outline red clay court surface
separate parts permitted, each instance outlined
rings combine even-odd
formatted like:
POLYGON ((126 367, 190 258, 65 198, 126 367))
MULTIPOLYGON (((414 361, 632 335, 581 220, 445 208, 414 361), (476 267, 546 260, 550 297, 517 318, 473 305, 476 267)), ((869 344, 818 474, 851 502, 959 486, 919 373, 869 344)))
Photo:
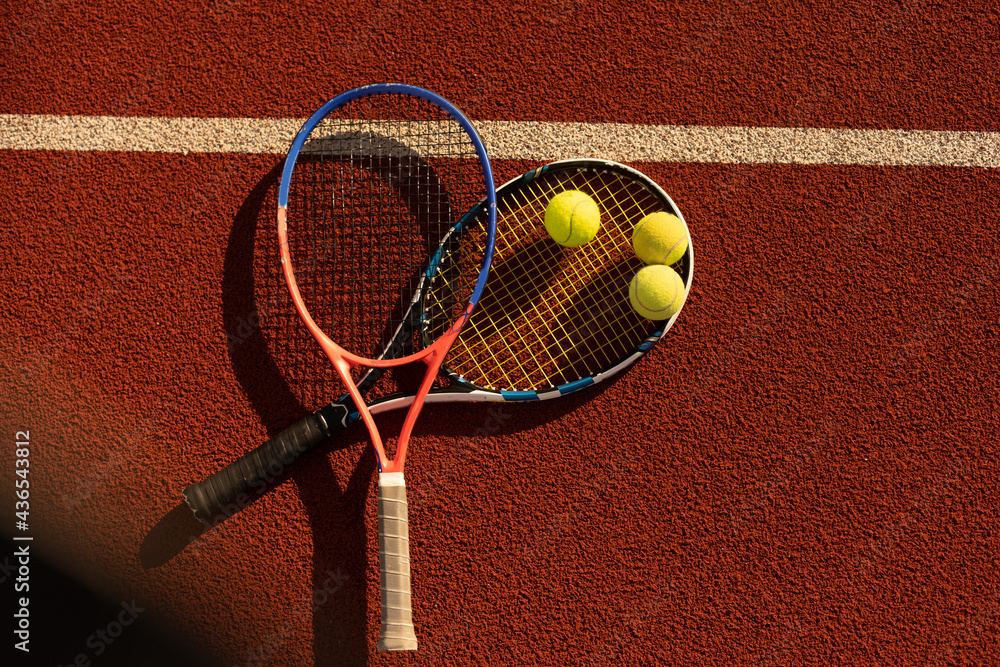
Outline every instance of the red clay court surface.
MULTIPOLYGON (((289 349, 270 347, 255 318, 282 317, 281 282, 268 270, 275 236, 273 197, 282 155, 0 150, 3 261, 0 285, 0 483, 3 532, 15 535, 15 434, 30 430, 30 530, 34 578, 32 655, 13 652, 18 664, 68 665, 81 656, 92 664, 333 665, 981 665, 1000 664, 1000 511, 998 507, 998 173, 996 168, 635 162, 670 194, 687 218, 696 250, 694 288, 677 324, 646 358, 611 385, 548 404, 428 408, 418 423, 407 462, 417 653, 377 654, 379 607, 374 458, 361 428, 311 454, 273 490, 218 526, 201 527, 182 504, 180 492, 340 392, 309 369, 323 361, 302 328, 289 349), (56 571, 39 568, 43 558, 105 597, 67 613, 56 571), (120 641, 89 640, 134 601, 146 626, 119 624, 120 641), (136 648, 129 632, 156 637, 136 648)), ((964 131, 998 142, 998 7, 969 2, 801 3, 777 10, 770 3, 596 4, 569 1, 525 6, 380 3, 280 5, 223 0, 139 9, 54 1, 3 12, 1 114, 301 119, 342 89, 387 79, 419 84, 446 96, 475 120, 964 131)), ((545 162, 496 160, 497 183, 545 162)), ((0 586, 13 603, 15 576, 5 560, 0 586)), ((401 417, 381 418, 383 434, 397 431, 401 417)))

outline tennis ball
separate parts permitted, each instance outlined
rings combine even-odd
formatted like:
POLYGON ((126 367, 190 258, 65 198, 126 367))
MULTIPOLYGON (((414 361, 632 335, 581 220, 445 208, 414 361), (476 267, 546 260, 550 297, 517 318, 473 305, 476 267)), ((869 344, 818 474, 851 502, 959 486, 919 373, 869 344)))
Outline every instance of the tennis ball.
POLYGON ((544 224, 549 234, 558 244, 569 247, 575 247, 589 242, 596 236, 600 223, 600 211, 593 199, 584 193, 576 190, 568 190, 555 195, 550 201, 545 211, 544 224))
POLYGON ((647 264, 674 264, 683 256, 687 248, 688 236, 684 223, 676 215, 663 211, 646 215, 633 229, 632 244, 636 255, 647 264))
POLYGON ((645 318, 656 321, 668 319, 680 310, 685 297, 685 285, 680 275, 671 267, 659 264, 653 264, 639 269, 629 286, 629 297, 632 307, 645 318))

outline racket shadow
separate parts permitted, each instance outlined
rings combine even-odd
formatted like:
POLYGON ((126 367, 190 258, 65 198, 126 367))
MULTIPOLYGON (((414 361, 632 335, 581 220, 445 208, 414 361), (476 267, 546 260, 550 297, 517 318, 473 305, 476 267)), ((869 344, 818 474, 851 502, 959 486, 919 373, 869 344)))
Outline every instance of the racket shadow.
POLYGON ((558 245, 546 238, 536 240, 514 253, 509 261, 496 264, 492 267, 488 283, 473 318, 484 323, 479 327, 480 335, 488 342, 497 336, 502 336, 511 323, 521 319, 523 304, 533 304, 540 298, 551 283, 553 277, 559 269, 559 263, 552 258, 558 257, 558 245))
POLYGON ((558 341, 549 345, 557 350, 553 355, 561 372, 556 381, 565 382, 588 375, 588 369, 613 367, 619 360, 634 352, 634 341, 643 337, 646 329, 646 320, 632 309, 629 297, 629 285, 631 278, 644 264, 636 257, 629 257, 606 267, 584 284, 574 296, 570 305, 557 319, 554 329, 559 331, 558 341))
MULTIPOLYGON (((281 169, 280 163, 259 182, 236 215, 226 254, 222 290, 224 327, 234 375, 271 437, 327 401, 337 382, 327 370, 329 365, 295 313, 280 273, 273 220, 281 169)), ((363 430, 347 434, 304 456, 302 465, 275 472, 266 487, 257 489, 249 503, 255 502, 289 478, 295 481, 311 529, 313 544, 313 612, 315 664, 367 665, 368 560, 365 508, 376 467, 373 453, 367 447, 346 484, 340 485, 326 459, 330 452, 368 442, 363 430)))
MULTIPOLYGON (((237 512, 259 500, 270 489, 288 479, 295 480, 313 535, 313 569, 312 596, 315 664, 367 665, 368 560, 365 510, 376 466, 374 456, 367 447, 346 484, 336 479, 324 458, 330 451, 368 442, 364 431, 349 434, 305 456, 304 465, 275 472, 269 485, 207 525, 197 521, 183 500, 167 514, 148 532, 139 549, 139 560, 145 570, 156 569, 187 549, 215 548, 210 546, 222 533, 221 525, 237 512)), ((222 287, 224 329, 234 375, 271 436, 311 411, 305 407, 310 399, 293 380, 300 375, 287 359, 275 359, 261 325, 265 321, 300 326, 277 272, 264 268, 265 263, 277 268, 271 224, 281 167, 279 163, 259 181, 236 214, 225 257, 222 287), (287 318, 277 316, 283 310, 292 311, 287 318)), ((325 359, 300 358, 315 345, 303 328, 304 340, 276 337, 291 343, 291 358, 298 358, 299 366, 315 362, 328 367, 325 359)), ((205 440, 225 442, 226 433, 219 433, 205 440)), ((235 450, 237 443, 225 443, 235 450)), ((309 370, 315 380, 315 368, 309 370)))

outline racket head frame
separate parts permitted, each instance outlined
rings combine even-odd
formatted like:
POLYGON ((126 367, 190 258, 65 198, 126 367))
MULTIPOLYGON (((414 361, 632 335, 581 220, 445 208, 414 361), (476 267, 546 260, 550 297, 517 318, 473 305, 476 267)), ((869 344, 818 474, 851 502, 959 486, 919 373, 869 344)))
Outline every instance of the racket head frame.
MULTIPOLYGON (((668 319, 654 322, 646 336, 623 354, 613 363, 572 380, 541 389, 505 389, 478 384, 470 380, 460 371, 450 367, 446 358, 440 372, 449 379, 449 384, 445 389, 430 392, 426 402, 530 402, 555 398, 573 393, 615 377, 631 366, 649 351, 654 345, 676 322, 685 305, 693 283, 694 267, 694 247, 686 221, 678 206, 660 185, 638 170, 617 162, 595 159, 568 159, 547 164, 513 178, 497 189, 498 202, 502 210, 505 198, 547 175, 559 172, 602 171, 613 172, 642 184, 663 205, 663 209, 677 216, 683 223, 687 237, 687 247, 683 256, 675 265, 682 267, 681 277, 685 285, 684 300, 681 308, 668 319)), ((378 412, 404 407, 409 400, 407 396, 387 397, 377 408, 378 412)))

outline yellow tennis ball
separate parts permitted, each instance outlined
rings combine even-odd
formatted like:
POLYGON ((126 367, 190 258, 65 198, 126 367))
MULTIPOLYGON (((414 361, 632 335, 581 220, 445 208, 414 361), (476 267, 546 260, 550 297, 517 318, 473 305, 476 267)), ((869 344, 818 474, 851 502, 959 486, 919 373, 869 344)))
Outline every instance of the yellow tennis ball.
POLYGON ((632 307, 645 318, 656 321, 670 318, 680 310, 685 297, 685 286, 682 278, 672 267, 659 264, 653 264, 642 268, 635 275, 629 286, 629 296, 632 307))
POLYGON ((632 236, 632 245, 637 256, 648 264, 674 264, 683 256, 687 248, 688 236, 684 223, 676 215, 663 211, 646 215, 635 227, 632 236))
POLYGON ((560 192, 552 198, 546 208, 544 218, 544 225, 550 236, 560 245, 574 247, 590 242, 596 235, 600 225, 600 212, 597 203, 585 193, 575 190, 560 192))

